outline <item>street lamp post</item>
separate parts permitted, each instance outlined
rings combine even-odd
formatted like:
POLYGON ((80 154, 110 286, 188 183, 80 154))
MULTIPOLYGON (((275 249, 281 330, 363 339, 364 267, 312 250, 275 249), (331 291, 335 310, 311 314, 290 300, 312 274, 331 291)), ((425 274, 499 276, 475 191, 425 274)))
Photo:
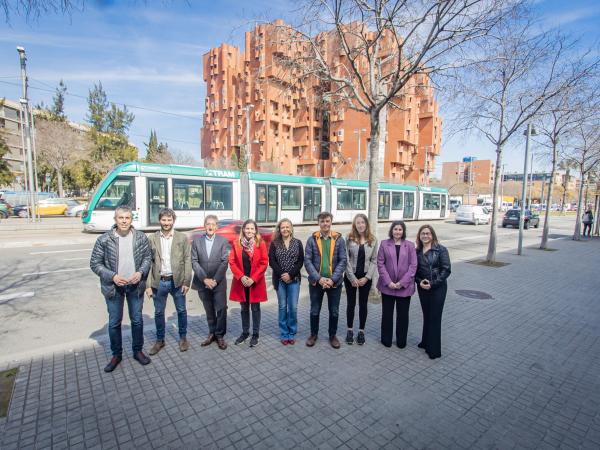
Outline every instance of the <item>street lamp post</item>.
POLYGON ((524 160, 523 180, 522 184, 521 203, 519 222, 518 251, 518 255, 522 255, 523 231, 524 226, 525 206, 526 193, 529 156, 530 136, 536 136, 537 133, 533 125, 528 124, 524 134, 526 137, 526 144, 524 160))
POLYGON ((532 152, 531 154, 531 158, 529 174, 529 188, 528 203, 528 207, 531 211, 532 200, 533 182, 533 171, 534 153, 532 152))
POLYGON ((250 129, 250 110, 254 108, 254 104, 249 104, 244 107, 246 115, 246 143, 245 150, 246 168, 247 172, 251 172, 251 165, 252 161, 251 156, 251 152, 250 129))
POLYGON ((364 128, 360 129, 355 129, 353 133, 358 135, 358 152, 357 165, 358 163, 357 172, 357 178, 360 179, 362 172, 361 145, 361 133, 365 133, 367 129, 364 128))

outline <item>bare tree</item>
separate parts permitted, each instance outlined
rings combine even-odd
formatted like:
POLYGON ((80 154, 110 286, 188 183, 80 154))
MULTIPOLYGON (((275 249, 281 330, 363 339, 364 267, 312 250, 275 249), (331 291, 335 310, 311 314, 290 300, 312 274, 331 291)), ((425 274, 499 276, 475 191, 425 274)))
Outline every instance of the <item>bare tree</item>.
POLYGON ((479 131, 495 146, 496 158, 492 198, 492 214, 486 262, 493 263, 496 259, 497 224, 498 214, 497 202, 500 188, 503 150, 508 141, 538 115, 545 104, 577 84, 586 72, 574 69, 571 58, 572 44, 559 34, 552 32, 539 32, 526 8, 521 8, 502 20, 493 32, 484 40, 478 41, 472 63, 466 71, 461 71, 456 94, 462 101, 464 128, 479 131))
POLYGON ((40 117, 36 123, 36 130, 37 150, 40 158, 56 171, 58 186, 59 196, 64 197, 63 180, 64 170, 76 161, 89 159, 89 155, 92 148, 92 143, 86 131, 75 127, 66 121, 47 120, 40 117))
POLYGON ((5 21, 9 23, 11 15, 23 16, 27 21, 36 20, 43 15, 60 13, 69 14, 76 10, 82 10, 84 6, 84 0, 0 0, 0 10, 4 11, 5 21))
POLYGON ((580 178, 576 222, 572 240, 580 240, 581 234, 581 217, 584 205, 584 186, 586 178, 597 168, 600 163, 600 128, 597 126, 600 119, 600 111, 592 111, 586 110, 585 117, 581 119, 573 133, 573 141, 570 147, 566 152, 564 156, 566 160, 571 161, 578 169, 580 178))
POLYGON ((486 35, 503 13, 517 2, 507 0, 305 0, 299 8, 304 21, 295 27, 278 25, 282 32, 281 41, 288 41, 288 50, 281 53, 280 63, 289 67, 292 80, 314 80, 322 101, 334 111, 337 104, 367 114, 370 122, 369 159, 369 218, 373 226, 377 226, 378 216, 377 186, 382 174, 385 139, 388 108, 408 109, 408 97, 427 86, 429 77, 457 64, 458 53, 473 41, 486 35))

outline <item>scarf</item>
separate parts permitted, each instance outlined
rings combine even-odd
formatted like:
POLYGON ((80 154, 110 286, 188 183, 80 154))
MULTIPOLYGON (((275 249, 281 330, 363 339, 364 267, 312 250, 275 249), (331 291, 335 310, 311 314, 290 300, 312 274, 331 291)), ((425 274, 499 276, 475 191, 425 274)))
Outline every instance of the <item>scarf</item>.
POLYGON ((240 242, 244 251, 252 258, 255 246, 255 239, 249 240, 244 237, 242 237, 240 242))

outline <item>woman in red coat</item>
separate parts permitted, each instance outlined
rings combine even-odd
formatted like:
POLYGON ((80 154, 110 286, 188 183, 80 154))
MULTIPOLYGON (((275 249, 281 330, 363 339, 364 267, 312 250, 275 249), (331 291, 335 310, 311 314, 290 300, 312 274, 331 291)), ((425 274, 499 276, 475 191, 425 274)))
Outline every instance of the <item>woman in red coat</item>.
POLYGON ((258 229, 256 222, 250 218, 243 223, 240 238, 234 241, 229 258, 229 262, 233 277, 229 300, 241 302, 242 333, 235 343, 237 345, 242 343, 249 337, 250 319, 250 309, 252 312, 252 336, 250 342, 250 347, 255 347, 258 343, 261 314, 260 307, 260 302, 267 301, 265 275, 268 265, 268 251, 265 243, 257 233, 258 229))

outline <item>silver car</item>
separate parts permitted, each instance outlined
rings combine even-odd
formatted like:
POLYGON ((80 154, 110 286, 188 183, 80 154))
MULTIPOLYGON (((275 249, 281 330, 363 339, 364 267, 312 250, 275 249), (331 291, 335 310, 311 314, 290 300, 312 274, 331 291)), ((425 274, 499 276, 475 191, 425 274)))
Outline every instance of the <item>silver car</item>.
POLYGON ((65 216, 72 217, 81 217, 82 213, 87 207, 87 203, 82 203, 76 200, 70 199, 67 202, 67 208, 65 211, 65 216))

